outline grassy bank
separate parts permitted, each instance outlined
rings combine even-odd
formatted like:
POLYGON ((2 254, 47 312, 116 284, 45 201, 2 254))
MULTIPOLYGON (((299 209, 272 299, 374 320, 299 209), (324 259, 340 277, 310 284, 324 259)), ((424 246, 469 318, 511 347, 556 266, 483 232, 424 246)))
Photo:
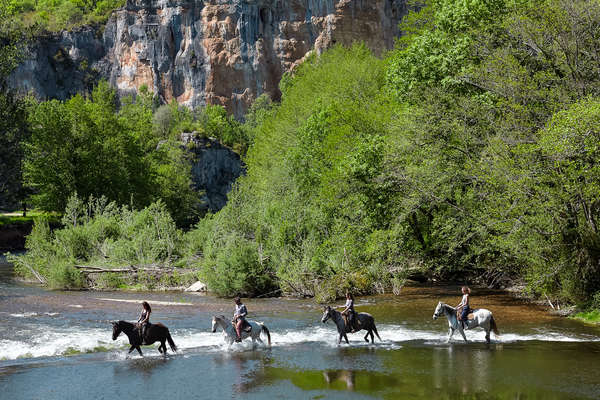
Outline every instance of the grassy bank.
POLYGON ((581 312, 574 314, 571 318, 587 323, 592 324, 600 324, 600 310, 593 310, 591 311, 585 312, 581 312))

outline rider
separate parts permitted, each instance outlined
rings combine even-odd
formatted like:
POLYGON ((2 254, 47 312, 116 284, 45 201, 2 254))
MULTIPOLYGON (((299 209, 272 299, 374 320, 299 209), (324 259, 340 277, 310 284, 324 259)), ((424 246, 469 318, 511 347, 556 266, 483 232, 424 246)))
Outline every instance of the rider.
POLYGON ((241 301, 240 297, 234 297, 235 306, 236 304, 233 319, 237 336, 235 342, 241 342, 241 334, 242 328, 245 322, 245 318, 248 312, 246 307, 241 301))
POLYGON ((459 319, 461 323, 463 330, 465 326, 465 321, 467 321, 469 312, 471 311, 469 304, 469 296, 471 292, 470 288, 464 285, 461 289, 462 295, 463 293, 462 300, 456 308, 460 313, 459 319))
POLYGON ((151 308, 148 302, 143 300, 142 304, 142 308, 143 307, 139 318, 138 321, 140 329, 140 336, 143 343, 145 335, 145 334, 147 327, 149 324, 149 320, 151 312, 151 308))
POLYGON ((342 314, 347 316, 348 323, 351 328, 351 333, 354 333, 358 331, 355 325, 355 319, 354 300, 353 296, 350 292, 346 292, 346 302, 344 306, 345 308, 342 312, 342 314))

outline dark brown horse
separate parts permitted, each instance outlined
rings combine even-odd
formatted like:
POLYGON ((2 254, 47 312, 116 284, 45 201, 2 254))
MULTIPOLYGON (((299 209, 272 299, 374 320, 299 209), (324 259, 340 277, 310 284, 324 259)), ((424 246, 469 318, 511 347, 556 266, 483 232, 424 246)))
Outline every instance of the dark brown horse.
MULTIPOLYGON (((338 343, 341 343, 343 337, 348 345, 349 342, 347 337, 347 333, 351 333, 351 327, 347 325, 341 313, 328 306, 324 307, 324 313, 322 319, 323 324, 330 318, 335 322, 339 335, 338 343)), ((356 314, 357 323, 359 330, 367 330, 367 333, 364 338, 365 342, 369 342, 368 337, 370 335, 372 344, 374 341, 374 333, 381 342, 381 340, 374 322, 374 318, 370 314, 363 312, 356 314)))
POLYGON ((167 350, 165 343, 167 340, 173 352, 177 352, 177 348, 171 337, 171 336, 167 327, 160 323, 150 324, 146 328, 144 341, 140 336, 138 325, 122 320, 117 322, 112 322, 113 330, 112 339, 115 341, 121 332, 125 333, 128 337, 131 346, 128 353, 129 354, 135 349, 143 356, 140 346, 143 345, 150 345, 158 341, 161 343, 158 348, 159 352, 162 354, 166 354, 167 350))

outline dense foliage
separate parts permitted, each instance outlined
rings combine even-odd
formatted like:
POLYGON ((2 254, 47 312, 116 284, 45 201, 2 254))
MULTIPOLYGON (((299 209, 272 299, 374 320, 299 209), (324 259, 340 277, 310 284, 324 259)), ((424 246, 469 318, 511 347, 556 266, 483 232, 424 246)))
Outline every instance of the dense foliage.
MULTIPOLYGON (((154 203, 139 211, 133 210, 126 206, 119 206, 114 202, 108 202, 104 197, 97 199, 91 198, 86 203, 76 196, 70 196, 62 221, 63 228, 52 231, 45 219, 37 219, 32 232, 27 238, 27 253, 17 257, 11 257, 17 271, 24 276, 33 278, 36 273, 53 288, 77 288, 87 286, 84 277, 75 265, 91 265, 97 267, 126 266, 133 265, 140 267, 151 265, 161 268, 172 266, 179 256, 182 235, 162 202, 154 203)), ((134 283, 143 284, 144 277, 138 274, 135 281, 117 276, 103 275, 101 279, 112 279, 104 285, 111 287, 134 283)))
POLYGON ((22 184, 22 172, 23 150, 21 144, 28 134, 26 119, 26 109, 25 102, 16 96, 13 91, 9 90, 6 84, 6 79, 21 59, 23 47, 27 40, 28 35, 26 31, 16 26, 10 18, 10 12, 6 0, 0 0, 0 209, 7 208, 13 208, 27 196, 22 184))
POLYGON ((125 0, 6 0, 0 0, 5 2, 7 11, 10 15, 10 19, 23 25, 39 31, 59 31, 65 29, 70 29, 77 26, 88 24, 95 24, 104 23, 114 10, 125 5, 125 0))
POLYGON ((29 114, 30 137, 25 144, 25 159, 24 170, 25 184, 34 190, 30 200, 38 208, 49 211, 63 211, 69 197, 75 192, 84 198, 106 196, 109 200, 138 207, 145 206, 158 199, 162 199, 178 221, 183 223, 196 213, 198 199, 191 186, 191 165, 185 158, 185 154, 175 136, 154 134, 153 123, 153 102, 150 93, 142 93, 136 102, 126 101, 117 111, 115 91, 103 82, 96 87, 88 99, 78 95, 65 102, 54 100, 31 104, 29 114))
POLYGON ((331 298, 350 287, 359 292, 370 292, 400 285, 404 277, 420 272, 429 277, 500 285, 523 278, 530 291, 584 304, 600 290, 598 218, 600 211, 597 161, 599 68, 597 46, 600 29, 600 3, 590 0, 431 0, 405 18, 405 35, 383 63, 362 47, 335 48, 318 58, 310 58, 293 75, 282 80, 282 103, 266 109, 250 131, 254 140, 247 155, 248 175, 240 180, 228 206, 189 234, 188 254, 194 255, 209 286, 227 296, 239 291, 255 295, 277 287, 289 293, 331 298), (233 254, 232 248, 249 249, 233 254))

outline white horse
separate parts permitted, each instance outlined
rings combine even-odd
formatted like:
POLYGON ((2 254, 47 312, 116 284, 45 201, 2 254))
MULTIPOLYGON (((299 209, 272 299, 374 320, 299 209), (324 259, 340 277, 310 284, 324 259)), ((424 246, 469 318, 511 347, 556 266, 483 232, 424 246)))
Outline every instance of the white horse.
MULTIPOLYGON (((486 309, 472 309, 473 319, 465 320, 466 329, 472 329, 476 327, 482 327, 486 333, 485 338, 487 343, 490 343, 490 331, 494 332, 496 336, 499 336, 499 332, 491 312, 486 309)), ((448 321, 449 327, 447 342, 450 341, 455 331, 458 330, 466 343, 467 340, 463 330, 462 324, 458 321, 455 308, 445 303, 439 302, 433 314, 433 319, 435 320, 442 315, 445 315, 448 321)))
MULTIPOLYGON (((213 316, 212 321, 212 332, 215 333, 218 325, 223 329, 224 339, 227 344, 231 346, 237 337, 235 329, 232 323, 225 316, 221 315, 222 316, 213 316)), ((251 337, 253 344, 254 348, 257 340, 260 343, 264 343, 260 337, 261 332, 263 332, 267 335, 269 347, 271 344, 271 339, 269 330, 263 323, 247 320, 247 321, 251 327, 251 331, 249 332, 242 328, 242 340, 251 337)))

